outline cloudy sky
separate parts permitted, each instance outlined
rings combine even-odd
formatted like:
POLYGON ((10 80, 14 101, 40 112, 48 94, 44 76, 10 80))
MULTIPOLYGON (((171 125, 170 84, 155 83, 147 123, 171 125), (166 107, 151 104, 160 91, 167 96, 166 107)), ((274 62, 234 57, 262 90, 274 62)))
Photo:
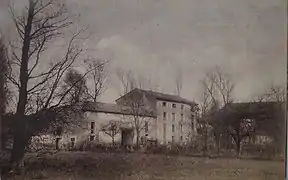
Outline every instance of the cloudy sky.
MULTIPOLYGON (((106 92, 102 95, 101 100, 107 102, 113 102, 118 96, 117 79, 114 72, 116 68, 130 69, 137 74, 150 78, 159 85, 159 90, 169 93, 175 92, 175 74, 177 70, 181 69, 183 73, 183 85, 182 96, 191 100, 198 99, 199 91, 199 81, 210 68, 217 65, 222 66, 224 70, 231 74, 236 85, 235 98, 241 101, 247 100, 272 83, 277 84, 285 83, 286 63, 286 8, 285 0, 66 0, 69 8, 73 11, 81 14, 79 25, 89 25, 89 31, 93 32, 93 38, 85 44, 91 49, 95 57, 110 60, 110 80, 106 92)), ((9 15, 6 8, 7 0, 0 0, 0 16, 1 28, 10 26, 9 15)))

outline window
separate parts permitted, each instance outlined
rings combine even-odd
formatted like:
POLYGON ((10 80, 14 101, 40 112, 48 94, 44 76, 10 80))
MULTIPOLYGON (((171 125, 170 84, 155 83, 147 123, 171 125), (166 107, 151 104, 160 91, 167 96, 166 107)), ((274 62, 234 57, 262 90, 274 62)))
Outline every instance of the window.
POLYGON ((181 108, 182 111, 184 109, 184 105, 182 103, 181 108))
POLYGON ((162 102, 162 107, 166 107, 166 102, 162 102))
POLYGON ((182 134, 183 130, 183 126, 184 125, 180 124, 180 131, 182 134))
POLYGON ((172 132, 176 131, 175 130, 175 126, 173 124, 172 126, 172 132))
POLYGON ((94 132, 95 126, 95 122, 91 122, 90 127, 91 131, 91 135, 92 134, 96 133, 94 132))
POLYGON ((172 138, 172 143, 174 143, 175 139, 173 135, 172 138))
POLYGON ((94 135, 90 135, 90 141, 94 141, 95 140, 95 136, 94 135))
POLYGON ((183 136, 180 136, 180 140, 182 141, 183 140, 183 136))
POLYGON ((166 112, 163 112, 163 120, 166 120, 166 112))
POLYGON ((163 124, 163 138, 165 141, 166 137, 166 124, 163 124))
POLYGON ((75 146, 76 139, 77 138, 74 137, 70 138, 71 144, 71 148, 74 148, 75 146))
POLYGON ((191 116, 191 119, 194 119, 195 115, 193 113, 191 116))
POLYGON ((145 133, 148 133, 148 122, 145 122, 145 133))
POLYGON ((172 113, 172 121, 175 121, 175 113, 172 113))
POLYGON ((172 108, 176 108, 176 104, 173 103, 172 106, 172 108))
POLYGON ((183 121, 183 119, 184 115, 182 113, 181 115, 181 121, 183 121))

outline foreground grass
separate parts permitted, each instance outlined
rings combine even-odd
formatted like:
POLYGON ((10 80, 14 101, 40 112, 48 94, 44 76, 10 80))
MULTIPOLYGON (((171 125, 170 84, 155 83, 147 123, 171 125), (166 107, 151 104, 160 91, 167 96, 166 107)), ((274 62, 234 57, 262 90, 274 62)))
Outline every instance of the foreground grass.
POLYGON ((93 180, 97 179, 102 180, 245 180, 277 180, 284 179, 284 162, 274 161, 240 160, 232 159, 211 159, 187 157, 159 155, 139 154, 114 154, 75 152, 65 152, 52 155, 27 155, 26 160, 26 168, 23 176, 6 177, 7 180, 13 179, 17 180, 30 179, 65 180, 93 180))

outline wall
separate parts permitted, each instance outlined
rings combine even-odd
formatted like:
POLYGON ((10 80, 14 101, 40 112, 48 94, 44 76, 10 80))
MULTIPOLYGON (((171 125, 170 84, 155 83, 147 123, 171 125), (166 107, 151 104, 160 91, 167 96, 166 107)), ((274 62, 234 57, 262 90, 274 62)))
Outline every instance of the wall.
MULTIPOLYGON (((120 121, 124 123, 121 127, 126 127, 130 128, 134 127, 134 120, 133 116, 129 115, 124 115, 108 113, 104 113, 86 112, 85 115, 86 120, 84 121, 91 122, 95 122, 95 134, 98 139, 100 143, 112 143, 112 138, 108 135, 101 131, 102 127, 108 124, 111 120, 114 121, 120 121)), ((142 122, 141 127, 144 127, 144 121, 148 121, 148 136, 152 138, 156 138, 156 126, 155 128, 156 121, 154 118, 146 117, 140 117, 140 119, 143 123, 142 122)), ((121 134, 118 134, 115 138, 116 142, 120 142, 121 140, 121 134)), ((141 130, 141 136, 145 136, 145 134, 144 130, 145 129, 141 130)), ((136 132, 134 132, 135 135, 133 140, 135 144, 136 142, 136 132)))
POLYGON ((158 100, 157 103, 157 124, 158 128, 157 131, 158 139, 163 143, 172 142, 172 136, 174 136, 174 142, 177 143, 183 143, 188 141, 191 137, 196 135, 196 119, 192 120, 194 121, 194 129, 191 133, 191 127, 189 123, 190 123, 191 116, 190 105, 185 104, 158 100), (166 125, 166 138, 164 138, 164 125, 166 125), (166 112, 166 120, 164 120, 163 115, 164 112, 166 112), (166 102, 166 107, 163 107, 161 103, 166 102), (173 117, 172 113, 175 113, 175 121, 173 121, 173 117), (172 104, 176 104, 176 108, 172 108, 172 104), (172 132, 172 125, 174 125, 174 132, 172 132), (185 105, 184 106, 183 110, 181 109, 181 105, 185 105), (183 120, 181 120, 181 114, 183 114, 183 120), (180 126, 182 123, 182 133, 180 127, 180 126), (181 137, 182 135, 182 139, 181 141, 181 137))

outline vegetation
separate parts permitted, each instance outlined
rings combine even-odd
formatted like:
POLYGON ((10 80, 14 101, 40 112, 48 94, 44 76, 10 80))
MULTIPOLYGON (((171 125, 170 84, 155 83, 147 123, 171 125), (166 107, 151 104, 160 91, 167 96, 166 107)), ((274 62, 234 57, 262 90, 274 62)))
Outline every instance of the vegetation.
POLYGON ((157 179, 164 180, 186 179, 193 180, 202 180, 206 179, 213 180, 239 180, 243 179, 250 180, 276 180, 284 178, 284 173, 283 162, 271 161, 244 160, 226 159, 209 159, 177 156, 157 155, 151 155, 134 153, 130 154, 118 153, 98 153, 76 152, 62 153, 51 155, 48 154, 44 155, 27 155, 25 162, 27 164, 25 172, 22 176, 14 177, 9 179, 37 179, 63 179, 91 180, 95 178, 105 180, 138 180, 136 179, 151 180, 157 179))

